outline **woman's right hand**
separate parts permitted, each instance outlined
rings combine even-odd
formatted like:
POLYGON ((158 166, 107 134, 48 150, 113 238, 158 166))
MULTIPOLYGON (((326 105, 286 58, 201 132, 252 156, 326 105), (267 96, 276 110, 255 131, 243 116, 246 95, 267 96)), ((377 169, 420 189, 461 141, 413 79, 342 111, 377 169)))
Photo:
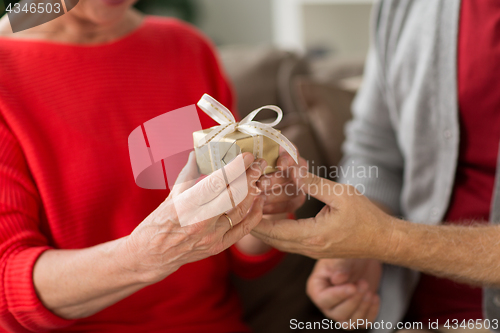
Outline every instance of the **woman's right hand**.
POLYGON ((194 154, 191 153, 188 163, 181 172, 171 193, 165 201, 142 222, 125 240, 126 266, 139 275, 144 283, 154 283, 160 281, 185 264, 201 260, 219 253, 228 248, 250 232, 262 220, 262 212, 265 198, 257 195, 261 192, 255 184, 261 176, 267 164, 264 160, 254 161, 252 154, 246 153, 241 156, 239 161, 234 161, 224 167, 225 175, 220 169, 194 185, 199 176, 194 154), (234 224, 232 229, 227 217, 220 214, 220 208, 227 199, 226 178, 229 182, 229 187, 236 202, 242 202, 226 213, 234 224), (182 227, 178 217, 185 212, 193 216, 207 215, 200 222, 182 227), (242 189, 241 183, 245 176, 248 193, 242 189), (210 216, 219 209, 218 216, 210 216))
POLYGON ((228 198, 225 179, 221 171, 215 172, 197 184, 198 170, 193 155, 181 173, 171 195, 128 236, 87 248, 74 250, 49 249, 41 254, 33 268, 33 280, 37 294, 45 306, 60 317, 68 319, 76 319, 90 316, 125 298, 143 288, 160 281, 186 263, 198 261, 221 252, 249 233, 261 221, 263 206, 263 198, 257 195, 259 191, 255 185, 265 167, 264 161, 254 161, 252 154, 244 154, 224 168, 234 200, 239 205, 227 212, 234 225, 232 230, 228 219, 220 214, 226 209, 228 198), (196 218, 190 222, 202 221, 181 228, 178 216, 196 218))

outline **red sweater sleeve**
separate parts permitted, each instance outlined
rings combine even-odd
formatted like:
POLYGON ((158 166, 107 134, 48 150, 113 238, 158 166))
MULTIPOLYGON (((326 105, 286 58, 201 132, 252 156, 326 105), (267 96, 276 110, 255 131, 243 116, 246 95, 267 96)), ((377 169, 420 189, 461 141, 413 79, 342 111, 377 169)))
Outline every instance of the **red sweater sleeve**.
POLYGON ((236 246, 229 247, 231 268, 234 273, 240 277, 246 279, 255 279, 267 273, 279 263, 284 258, 285 254, 273 248, 269 251, 261 255, 248 255, 238 250, 236 246))
POLYGON ((30 174, 20 146, 2 119, 0 117, 0 327, 15 332, 37 332, 66 327, 73 322, 58 317, 45 308, 38 298, 33 283, 33 267, 38 257, 46 250, 50 248, 46 239, 39 230, 39 215, 41 207, 40 198, 30 174))

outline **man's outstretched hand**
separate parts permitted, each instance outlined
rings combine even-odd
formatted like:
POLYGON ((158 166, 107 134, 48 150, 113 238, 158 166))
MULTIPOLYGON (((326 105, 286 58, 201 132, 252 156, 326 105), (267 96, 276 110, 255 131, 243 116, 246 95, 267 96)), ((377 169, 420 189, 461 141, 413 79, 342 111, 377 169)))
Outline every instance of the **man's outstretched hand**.
POLYGON ((320 259, 324 258, 378 258, 391 249, 388 246, 392 233, 393 218, 378 207, 351 186, 332 182, 308 173, 305 177, 297 177, 297 189, 318 199, 326 204, 316 217, 298 220, 263 220, 251 233, 270 245, 283 251, 302 254, 319 260, 308 281, 307 288, 308 295, 318 307, 327 317, 339 322, 362 319, 366 322, 374 322, 379 310, 380 300, 377 294, 382 270, 380 262, 368 259, 320 259))
POLYGON ((380 209, 367 198, 359 193, 354 187, 333 182, 308 173, 305 177, 297 179, 297 185, 298 189, 325 203, 325 207, 313 218, 297 220, 263 220, 257 227, 253 229, 252 234, 272 246, 283 251, 302 254, 316 259, 325 258, 381 258, 389 250, 388 246, 392 233, 394 218, 384 212, 380 209))
POLYGON ((500 270, 492 263, 496 263, 500 254, 500 247, 496 246, 500 237, 500 226, 496 224, 491 225, 483 224, 479 226, 430 225, 434 222, 422 223, 414 223, 398 219, 387 214, 368 199, 356 191, 352 186, 339 184, 309 174, 299 180, 298 188, 327 204, 314 218, 298 220, 283 220, 271 221, 264 219, 253 229, 252 234, 274 247, 282 251, 302 254, 316 259, 327 258, 357 258, 376 259, 382 262, 408 268, 470 284, 484 286, 500 286, 500 270), (481 246, 485 244, 494 244, 491 246, 481 246))

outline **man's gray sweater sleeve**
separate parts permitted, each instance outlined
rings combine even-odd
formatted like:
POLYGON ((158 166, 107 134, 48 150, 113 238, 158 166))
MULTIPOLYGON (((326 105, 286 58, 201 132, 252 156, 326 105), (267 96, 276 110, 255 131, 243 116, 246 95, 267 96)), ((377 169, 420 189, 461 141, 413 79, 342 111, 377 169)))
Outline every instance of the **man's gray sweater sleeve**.
POLYGON ((400 214, 400 200, 403 170, 403 158, 399 148, 390 114, 390 109, 387 100, 383 70, 376 42, 374 41, 366 62, 363 84, 353 104, 353 120, 346 126, 346 141, 343 146, 344 155, 339 173, 340 182, 354 185, 368 197, 372 200, 382 204, 389 208, 393 214, 400 214))

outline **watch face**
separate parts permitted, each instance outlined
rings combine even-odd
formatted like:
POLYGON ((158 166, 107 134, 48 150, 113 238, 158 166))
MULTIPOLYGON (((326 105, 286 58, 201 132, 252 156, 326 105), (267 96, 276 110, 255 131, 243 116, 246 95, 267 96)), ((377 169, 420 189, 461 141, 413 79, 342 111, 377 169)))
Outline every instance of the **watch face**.
POLYGON ((48 22, 63 15, 73 9, 79 2, 79 0, 8 0, 0 0, 0 9, 4 9, 8 16, 12 30, 14 33, 35 27, 48 22))

